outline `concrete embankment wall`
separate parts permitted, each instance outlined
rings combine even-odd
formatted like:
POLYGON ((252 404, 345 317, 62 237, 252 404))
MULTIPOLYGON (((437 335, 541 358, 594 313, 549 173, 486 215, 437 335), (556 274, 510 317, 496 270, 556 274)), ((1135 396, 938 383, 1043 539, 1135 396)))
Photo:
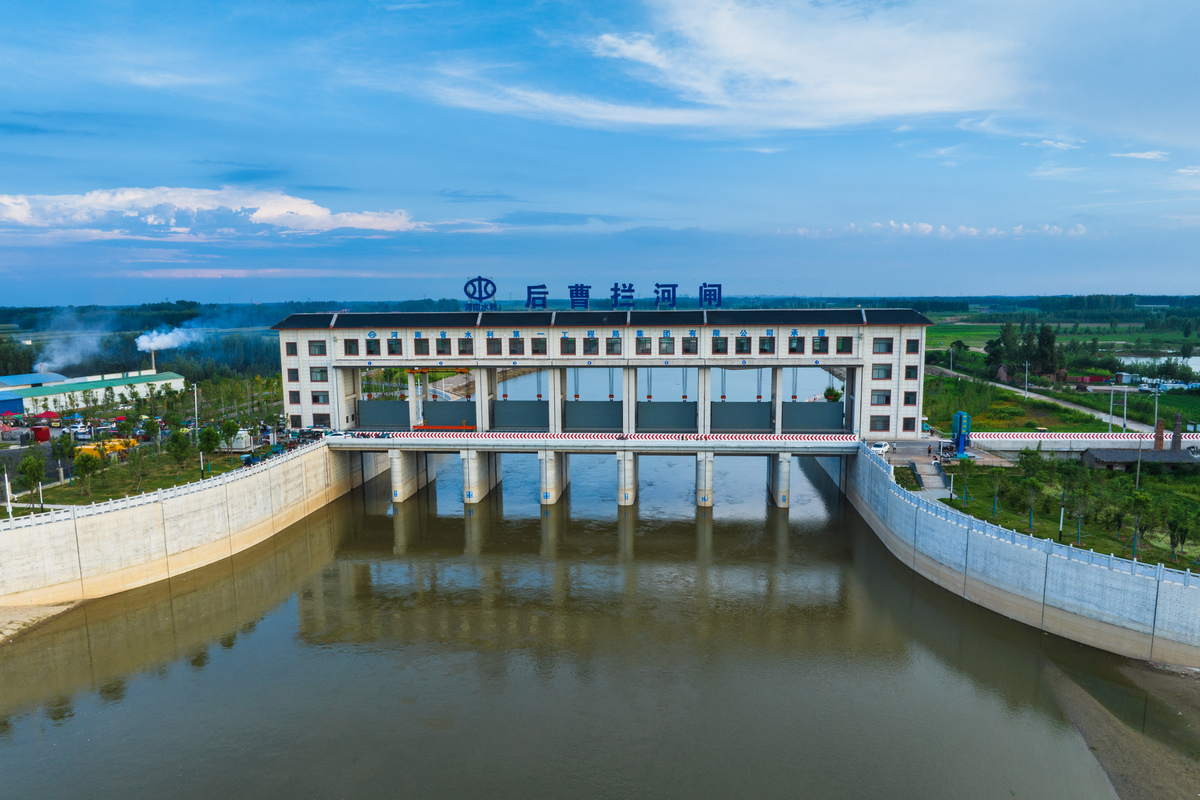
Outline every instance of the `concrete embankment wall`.
POLYGON ((1008 530, 957 512, 944 504, 928 502, 893 483, 886 463, 863 448, 853 457, 817 459, 892 553, 906 565, 935 583, 985 608, 1066 638, 1122 655, 1184 666, 1200 667, 1200 575, 1103 555, 1008 530))
POLYGON ((386 454, 348 454, 330 450, 322 441, 248 468, 191 484, 119 500, 0 522, 0 605, 58 604, 106 596, 171 578, 227 558, 260 543, 377 474, 387 466, 386 454))

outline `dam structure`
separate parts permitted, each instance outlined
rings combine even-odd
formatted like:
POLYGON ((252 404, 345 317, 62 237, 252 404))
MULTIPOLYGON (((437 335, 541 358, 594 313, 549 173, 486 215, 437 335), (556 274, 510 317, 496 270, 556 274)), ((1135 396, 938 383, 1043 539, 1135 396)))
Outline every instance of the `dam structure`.
POLYGON ((615 456, 618 505, 636 503, 639 456, 692 454, 696 460, 696 505, 712 506, 713 458, 717 455, 761 456, 768 459, 768 480, 774 504, 787 508, 791 457, 853 454, 861 440, 919 439, 927 318, 911 309, 840 309, 323 313, 294 314, 278 324, 286 411, 292 426, 334 429, 330 448, 388 456, 394 503, 408 499, 431 479, 427 458, 434 453, 458 453, 462 462, 464 503, 480 503, 502 478, 503 452, 536 452, 541 466, 540 502, 553 505, 569 483, 571 453, 609 453, 615 456), (390 368, 407 370, 407 396, 401 400, 376 400, 363 391, 363 372, 390 368), (796 375, 807 368, 844 376, 845 393, 835 399, 798 397, 796 375), (502 369, 539 373, 537 399, 509 400, 498 379, 502 369), (756 400, 727 401, 724 389, 726 371, 758 371, 756 400), (467 372, 472 390, 463 396, 436 390, 432 375, 467 372), (608 397, 580 399, 581 372, 608 374, 608 397), (680 399, 654 398, 653 375, 666 371, 680 378, 680 399))

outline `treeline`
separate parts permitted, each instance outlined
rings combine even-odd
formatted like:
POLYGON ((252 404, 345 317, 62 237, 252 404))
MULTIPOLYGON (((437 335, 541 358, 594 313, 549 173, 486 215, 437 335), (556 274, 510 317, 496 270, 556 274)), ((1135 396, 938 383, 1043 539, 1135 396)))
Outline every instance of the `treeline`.
POLYGON ((454 311, 462 308, 458 300, 442 298, 401 301, 350 302, 329 300, 250 304, 205 304, 185 300, 129 306, 0 307, 0 324, 14 324, 23 330, 99 330, 140 332, 165 327, 177 327, 192 323, 204 326, 226 328, 271 326, 292 313, 343 310, 368 312, 389 311, 454 311))
MULTIPOLYGON (((156 367, 159 371, 177 372, 191 382, 225 378, 277 375, 281 368, 278 339, 274 332, 263 334, 233 332, 211 335, 199 342, 180 348, 157 352, 156 367)), ((97 352, 75 364, 62 368, 62 372, 70 377, 150 369, 150 354, 137 350, 135 333, 117 333, 101 338, 97 352)))
POLYGON ((33 348, 23 345, 8 337, 1 337, 0 342, 0 375, 13 375, 33 372, 34 356, 33 348))

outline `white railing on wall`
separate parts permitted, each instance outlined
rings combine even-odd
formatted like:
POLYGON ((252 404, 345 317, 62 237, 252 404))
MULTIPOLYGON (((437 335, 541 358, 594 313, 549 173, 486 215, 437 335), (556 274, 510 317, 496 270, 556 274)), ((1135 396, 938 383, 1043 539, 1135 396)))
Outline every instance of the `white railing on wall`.
POLYGON ((255 465, 191 483, 92 504, 75 506, 69 509, 53 509, 46 512, 19 517, 0 519, 0 531, 10 531, 137 507, 145 504, 162 502, 220 486, 224 486, 249 478, 293 460, 326 446, 325 439, 305 444, 285 453, 261 461, 255 465))
MULTIPOLYGON (((916 510, 964 527, 970 532, 992 537, 1015 545, 1099 567, 1158 580, 1168 580, 1188 586, 1200 586, 1200 576, 1188 570, 1173 569, 1161 564, 1149 565, 1139 561, 1109 554, 1097 554, 1092 549, 1085 550, 1072 544, 1063 544, 999 526, 966 514, 940 502, 931 502, 912 493, 897 484, 891 478, 888 464, 864 445, 860 445, 859 456, 865 456, 876 469, 874 480, 887 482, 886 489, 904 502, 915 506, 916 510)), ((872 503, 873 510, 882 521, 887 519, 886 506, 882 511, 872 503)), ((870 502, 873 491, 863 498, 870 502)))

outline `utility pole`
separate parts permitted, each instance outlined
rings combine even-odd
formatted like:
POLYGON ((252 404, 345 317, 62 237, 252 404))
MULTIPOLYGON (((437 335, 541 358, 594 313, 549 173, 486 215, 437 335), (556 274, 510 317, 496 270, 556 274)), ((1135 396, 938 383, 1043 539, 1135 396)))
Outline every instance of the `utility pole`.
POLYGON ((1115 386, 1110 385, 1110 412, 1108 424, 1108 430, 1107 432, 1111 434, 1112 430, 1113 412, 1113 401, 1114 403, 1113 391, 1115 391, 1115 386))
POLYGON ((1028 361, 1024 362, 1025 369, 1025 387, 1024 396, 1026 400, 1028 397, 1028 373, 1030 362, 1028 361))
POLYGON ((1128 391, 1123 389, 1123 414, 1122 433, 1127 432, 1127 405, 1128 391))
POLYGON ((13 516, 11 489, 7 473, 7 469, 5 465, 4 470, 4 480, 5 496, 8 516, 11 520, 13 516))

